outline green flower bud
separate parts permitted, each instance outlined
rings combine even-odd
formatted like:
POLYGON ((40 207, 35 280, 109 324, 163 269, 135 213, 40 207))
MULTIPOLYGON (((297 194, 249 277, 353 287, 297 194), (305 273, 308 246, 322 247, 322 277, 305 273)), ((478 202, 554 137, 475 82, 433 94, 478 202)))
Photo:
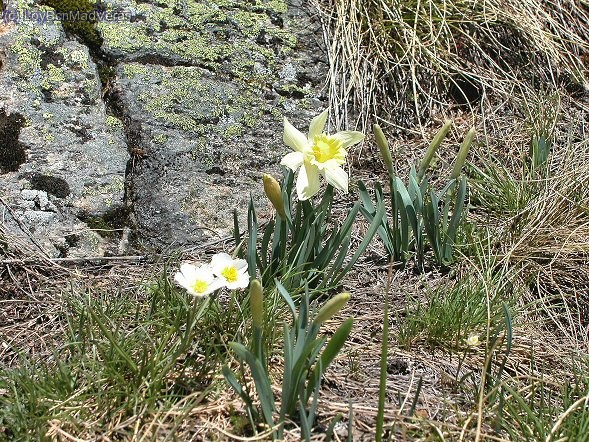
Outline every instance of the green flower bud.
POLYGON ((393 161, 388 142, 382 130, 378 124, 374 124, 373 129, 375 136, 376 142, 378 146, 384 162, 390 175, 394 175, 393 161))
POLYGON ((250 286, 250 304, 253 326, 259 328, 261 328, 263 324, 264 311, 263 306, 263 291, 262 286, 259 280, 256 279, 251 281, 250 286))
POLYGON ((284 204, 282 197, 282 191, 279 183, 275 178, 268 174, 263 174, 263 180, 264 190, 268 198, 274 207, 277 213, 284 219, 286 219, 284 204))
POLYGON ((430 145, 419 167, 418 174, 418 180, 421 181, 435 154, 437 150, 448 133, 452 125, 452 120, 446 120, 442 128, 438 132, 435 136, 430 145))
POLYGON ((467 133, 461 146, 455 163, 453 169, 450 179, 456 179, 460 176, 462 169, 464 165, 470 149, 473 140, 476 133, 475 127, 472 127, 467 133))
POLYGON ((317 314, 313 322, 315 324, 320 324, 328 320, 340 311, 350 299, 350 293, 340 293, 329 300, 323 305, 317 314))

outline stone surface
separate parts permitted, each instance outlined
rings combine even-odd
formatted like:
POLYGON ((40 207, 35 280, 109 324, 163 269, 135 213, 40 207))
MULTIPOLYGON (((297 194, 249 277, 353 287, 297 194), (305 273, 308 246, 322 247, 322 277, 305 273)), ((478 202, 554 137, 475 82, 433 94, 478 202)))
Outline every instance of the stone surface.
MULTIPOLYGON (((98 233, 90 231, 84 220, 90 216, 101 216, 124 204, 124 184, 126 165, 129 158, 122 128, 112 128, 107 123, 107 114, 97 70, 86 46, 66 36, 59 22, 40 24, 24 19, 17 23, 9 22, 1 25, 0 42, 2 65, 0 72, 0 127, 5 126, 1 132, 10 134, 0 138, 0 151, 13 157, 19 157, 18 164, 1 168, 2 193, 3 201, 11 208, 4 218, 12 233, 27 238, 31 233, 51 257, 104 254, 104 242, 98 233), (82 236, 92 240, 79 241, 82 236)), ((26 7, 30 12, 39 9, 31 3, 4 1, 5 9, 14 10, 26 7)))
MULTIPOLYGON (((84 42, 95 41, 94 37, 66 34, 60 22, 40 24, 26 20, 0 25, 0 135, 0 150, 6 159, 0 166, 3 199, 11 208, 7 221, 12 231, 24 236, 23 223, 52 257, 120 253, 120 234, 104 234, 108 230, 132 227, 132 245, 158 250, 194 243, 231 232, 233 210, 237 208, 243 220, 251 192, 258 206, 268 207, 262 198, 261 172, 278 171, 280 158, 289 150, 282 144, 282 118, 285 114, 301 130, 325 106, 322 91, 326 68, 321 49, 321 27, 311 19, 306 6, 275 1, 195 0, 161 1, 106 0, 100 6, 118 20, 98 20, 92 27, 102 39, 100 48, 84 42), (15 215, 21 223, 9 219, 15 215)), ((4 0, 5 9, 53 10, 25 0, 4 0)))

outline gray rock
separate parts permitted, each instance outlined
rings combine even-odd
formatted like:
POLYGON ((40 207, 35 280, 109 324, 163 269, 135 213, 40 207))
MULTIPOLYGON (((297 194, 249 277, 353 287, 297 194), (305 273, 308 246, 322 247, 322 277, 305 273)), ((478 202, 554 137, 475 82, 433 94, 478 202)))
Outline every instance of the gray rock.
MULTIPOLYGON (((129 158, 122 128, 110 125, 101 91, 101 85, 96 66, 91 58, 87 47, 64 34, 61 24, 49 22, 42 25, 26 20, 16 23, 8 23, 0 33, 0 46, 2 50, 2 67, 0 71, 0 130, 10 134, 8 138, 0 136, 0 150, 22 152, 18 160, 0 169, 4 200, 12 209, 5 221, 12 234, 42 244, 48 256, 62 256, 64 238, 76 231, 89 228, 82 220, 94 215, 100 217, 123 204, 126 165, 129 158), (18 222, 29 228, 29 232, 23 232, 18 222)), ((98 240, 89 248, 85 246, 78 252, 87 255, 103 253, 98 245, 107 241, 96 235, 98 240)), ((9 1, 6 8, 15 8, 24 3, 9 1)))
POLYGON ((289 149, 282 144, 282 118, 286 115, 302 128, 306 128, 310 119, 323 108, 321 92, 326 67, 323 61, 315 58, 317 47, 314 40, 299 41, 300 36, 309 29, 319 29, 300 8, 285 14, 286 6, 282 1, 246 3, 238 1, 186 2, 180 12, 172 6, 163 8, 161 2, 147 2, 137 5, 126 1, 110 3, 130 13, 141 11, 141 19, 134 22, 129 32, 116 32, 118 24, 102 24, 98 26, 105 40, 103 49, 113 57, 120 60, 116 73, 117 99, 127 119, 133 123, 133 138, 144 155, 134 160, 129 191, 139 234, 145 244, 159 248, 195 243, 217 236, 229 235, 233 227, 232 212, 237 208, 243 221, 251 193, 258 207, 267 207, 267 202, 262 197, 261 172, 279 173, 279 161, 289 149))
MULTIPOLYGON (((166 2, 155 1, 107 0, 101 4, 119 20, 99 21, 94 27, 102 39, 100 48, 83 45, 88 36, 67 36, 59 22, 40 24, 28 22, 6 25, 0 31, 0 111, 0 130, 10 142, 10 154, 0 170, 5 200, 14 219, 6 221, 13 233, 25 237, 32 236, 52 256, 74 256, 129 252, 129 243, 159 249, 195 243, 230 233, 233 226, 232 211, 237 208, 243 221, 251 193, 258 207, 269 208, 262 196, 261 172, 279 173, 279 160, 289 150, 282 142, 282 119, 284 114, 302 130, 326 104, 322 92, 326 67, 320 46, 321 31, 301 6, 286 7, 284 0, 244 2, 235 0, 166 2), (105 237, 103 229, 116 228, 118 233, 105 237), (135 230, 129 242, 128 225, 135 230), (99 79, 97 62, 104 75, 99 79), (24 232, 21 223, 29 227, 30 232, 24 232)), ((23 0, 8 0, 4 5, 10 8, 33 4, 23 0)))

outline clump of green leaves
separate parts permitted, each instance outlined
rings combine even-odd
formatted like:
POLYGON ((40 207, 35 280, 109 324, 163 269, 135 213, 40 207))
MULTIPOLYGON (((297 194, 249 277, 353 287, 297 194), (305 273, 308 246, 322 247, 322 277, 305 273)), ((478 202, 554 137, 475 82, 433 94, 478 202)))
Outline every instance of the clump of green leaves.
POLYGON ((233 342, 229 345, 240 361, 242 382, 240 382, 228 366, 223 366, 223 373, 228 383, 244 402, 253 427, 263 423, 271 429, 273 438, 282 439, 286 420, 296 420, 300 423, 303 437, 309 442, 316 414, 321 380, 325 371, 341 349, 350 333, 353 323, 352 317, 344 321, 328 341, 327 336, 319 336, 321 324, 340 311, 349 299, 350 294, 344 293, 335 296, 329 300, 314 314, 310 306, 308 284, 297 308, 293 299, 284 286, 276 280, 276 286, 292 313, 292 324, 284 324, 284 343, 283 347, 284 369, 282 374, 281 407, 277 409, 271 387, 267 358, 263 351, 263 325, 262 287, 258 281, 254 280, 251 285, 250 292, 253 332, 250 348, 238 342, 233 342), (248 389, 243 368, 246 364, 249 368, 260 404, 259 408, 255 406, 252 394, 248 389))
POLYGON ((508 282, 488 274, 482 281, 479 277, 466 277, 456 282, 452 287, 442 286, 432 291, 428 294, 426 302, 415 301, 408 307, 404 318, 400 324, 398 338, 401 346, 408 349, 418 341, 425 342, 431 346, 452 349, 461 349, 468 345, 468 337, 485 334, 488 326, 492 328, 502 323, 502 303, 512 287, 508 282))
MULTIPOLYGON (((384 205, 374 212, 371 224, 358 248, 346 262, 350 248, 352 228, 361 207, 361 202, 356 202, 340 225, 331 224, 331 211, 334 194, 333 186, 328 185, 321 199, 315 203, 311 200, 292 202, 294 175, 291 170, 285 168, 284 177, 280 185, 282 208, 277 214, 275 219, 268 222, 259 236, 257 214, 252 200, 248 209, 248 219, 247 238, 242 241, 236 211, 234 215, 234 224, 235 240, 238 245, 247 242, 247 252, 241 246, 237 253, 248 261, 248 269, 252 278, 256 278, 259 271, 264 287, 271 287, 277 277, 291 293, 299 292, 304 285, 303 280, 316 290, 335 288, 354 265, 365 250, 379 227, 385 212, 384 205)), ((271 199, 277 207, 275 194, 271 199)))
MULTIPOLYGON (((459 227, 463 218, 467 189, 466 178, 461 173, 475 133, 474 127, 467 134, 462 144, 456 161, 448 182, 439 193, 435 191, 426 172, 438 148, 450 129, 452 122, 447 121, 432 141, 416 172, 415 166, 411 168, 407 186, 395 173, 395 168, 386 138, 378 125, 374 126, 377 143, 382 154, 389 173, 390 201, 391 209, 389 217, 383 216, 377 231, 391 259, 398 262, 406 262, 412 251, 416 258, 419 268, 423 268, 425 254, 428 244, 433 251, 435 260, 438 265, 450 265, 454 259, 454 247, 459 227)), ((377 215, 385 205, 384 191, 380 182, 375 183, 375 201, 373 201, 364 183, 360 182, 359 187, 362 205, 361 212, 373 224, 377 215)))

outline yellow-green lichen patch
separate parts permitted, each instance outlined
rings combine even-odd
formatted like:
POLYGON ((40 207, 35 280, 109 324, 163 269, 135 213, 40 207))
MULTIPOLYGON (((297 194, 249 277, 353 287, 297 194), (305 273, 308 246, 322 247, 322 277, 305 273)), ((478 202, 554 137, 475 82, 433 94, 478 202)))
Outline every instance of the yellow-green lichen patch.
POLYGON ((43 140, 47 142, 53 142, 55 139, 55 137, 51 131, 47 128, 43 128, 41 132, 42 132, 43 136, 43 140))
POLYGON ((139 76, 145 81, 149 81, 150 75, 146 66, 141 64, 135 63, 131 63, 123 65, 123 74, 129 79, 134 79, 139 76))
POLYGON ((162 52, 165 56, 168 51, 184 59, 197 61, 198 63, 212 67, 216 67, 215 62, 219 62, 232 53, 232 49, 230 45, 226 43, 216 43, 206 36, 197 35, 194 31, 178 30, 166 31, 160 40, 154 44, 154 50, 162 52))
POLYGON ((9 49, 14 54, 16 54, 19 66, 19 70, 24 77, 31 77, 40 69, 41 61, 40 51, 30 44, 30 38, 36 34, 33 29, 27 26, 18 25, 17 35, 9 49))
POLYGON ((167 69, 152 67, 150 71, 152 79, 156 84, 147 91, 139 95, 138 100, 144 110, 160 121, 185 131, 202 133, 204 126, 211 123, 215 118, 219 118, 224 112, 224 104, 231 92, 228 88, 227 92, 215 86, 209 81, 203 81, 201 71, 197 68, 190 68, 178 67, 167 69))
POLYGON ((88 55, 85 51, 81 50, 74 50, 70 51, 65 48, 60 48, 55 52, 62 54, 67 61, 69 61, 70 66, 74 66, 85 70, 89 68, 89 59, 88 55))
POLYGON ((83 198, 92 197, 101 197, 106 207, 109 207, 112 203, 112 197, 119 194, 124 191, 124 179, 119 176, 113 176, 111 182, 107 183, 103 183, 95 185, 86 185, 82 193, 83 198))
POLYGON ((125 3, 130 11, 141 13, 141 19, 131 23, 125 22, 98 23, 98 30, 103 38, 106 51, 127 54, 139 53, 157 57, 181 59, 216 71, 223 62, 239 77, 251 71, 252 60, 261 61, 273 71, 277 65, 276 48, 257 40, 264 33, 272 46, 283 45, 277 52, 282 53, 290 50, 296 43, 296 38, 289 32, 272 23, 268 14, 286 12, 286 3, 282 1, 258 1, 253 4, 235 0, 220 0, 206 1, 189 0, 168 5, 143 3, 125 3))
POLYGON ((63 69, 56 66, 52 64, 48 64, 46 68, 44 78, 41 85, 45 89, 56 89, 65 82, 66 78, 65 74, 63 69))
POLYGON ((104 41, 104 46, 108 49, 115 50, 119 50, 125 53, 130 53, 151 46, 151 39, 147 34, 147 30, 144 24, 135 24, 115 22, 98 22, 97 29, 104 41))
POLYGON ((255 0, 255 8, 263 9, 264 10, 268 10, 272 12, 281 14, 286 13, 288 8, 286 2, 282 0, 255 0))
POLYGON ((152 140, 155 144, 157 144, 161 145, 165 144, 168 138, 165 134, 161 133, 163 134, 158 134, 153 137, 152 140))
POLYGON ((186 5, 186 11, 188 14, 190 23, 195 26, 201 26, 207 23, 220 23, 226 20, 226 14, 216 2, 209 2, 201 3, 193 1, 189 1, 186 5))
POLYGON ((260 33, 263 27, 267 27, 269 26, 264 26, 268 20, 267 14, 262 14, 245 11, 237 11, 231 16, 233 20, 238 24, 239 29, 245 36, 252 37, 257 37, 260 33))
POLYGON ((109 115, 108 115, 105 120, 106 126, 110 129, 122 129, 123 127, 123 123, 119 118, 109 115))

